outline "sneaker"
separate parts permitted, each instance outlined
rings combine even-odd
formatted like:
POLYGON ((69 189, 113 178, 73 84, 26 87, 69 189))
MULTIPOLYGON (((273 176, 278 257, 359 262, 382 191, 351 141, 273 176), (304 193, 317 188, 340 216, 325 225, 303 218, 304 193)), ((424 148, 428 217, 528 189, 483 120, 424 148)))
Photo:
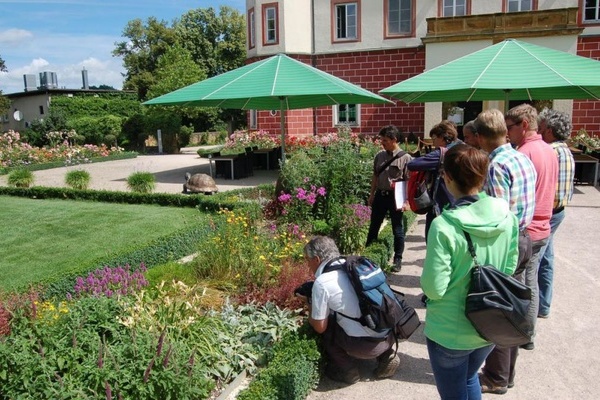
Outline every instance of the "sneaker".
POLYGON ((349 370, 345 371, 338 368, 326 368, 325 375, 330 379, 334 381, 348 384, 352 384, 356 383, 360 380, 360 376, 357 368, 353 368, 349 370))
POLYGON ((521 349, 528 350, 534 350, 535 347, 533 342, 529 342, 519 346, 521 349))
POLYGON ((538 313, 537 317, 542 319, 546 319, 549 318, 549 313, 538 313))
POLYGON ((395 260, 392 269, 393 272, 399 272, 401 271, 402 263, 402 259, 397 259, 399 260, 395 260))
POLYGON ((500 395, 505 394, 509 391, 507 386, 496 386, 491 383, 486 377, 484 374, 480 373, 479 376, 479 380, 481 388, 481 392, 484 393, 496 394, 500 395))
POLYGON ((425 306, 427 306, 427 303, 428 299, 427 295, 423 294, 420 299, 421 303, 425 306))
POLYGON ((392 351, 389 355, 383 356, 379 358, 379 364, 374 372, 376 379, 385 379, 394 376, 400 364, 400 357, 392 351))

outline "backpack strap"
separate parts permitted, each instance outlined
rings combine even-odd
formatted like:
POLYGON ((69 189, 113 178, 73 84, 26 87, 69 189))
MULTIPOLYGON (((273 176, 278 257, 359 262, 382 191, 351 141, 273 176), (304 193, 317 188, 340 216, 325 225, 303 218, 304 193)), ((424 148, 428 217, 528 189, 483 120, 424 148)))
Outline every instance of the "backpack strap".
POLYGON ((389 160, 384 163, 379 169, 375 171, 375 175, 380 175, 392 162, 406 154, 407 154, 405 151, 401 150, 398 153, 389 160))
POLYGON ((436 197, 440 183, 441 179, 441 174, 440 172, 442 169, 444 158, 447 148, 443 147, 440 147, 440 156, 437 168, 437 175, 433 184, 432 199, 434 204, 433 209, 436 215, 440 215, 441 211, 436 201, 436 197))
MULTIPOLYGON (((358 298, 360 304, 360 293, 358 293, 351 276, 350 277, 347 268, 346 263, 358 260, 358 256, 339 256, 328 261, 324 267, 322 273, 326 273, 338 270, 344 271, 348 277, 353 288, 358 298), (342 259, 346 261, 338 263, 335 265, 331 265, 338 261, 342 259)), ((362 309, 361 311, 361 317, 357 318, 349 316, 343 313, 338 311, 334 311, 335 314, 338 314, 346 318, 357 322, 364 326, 366 324, 362 315, 362 309)))

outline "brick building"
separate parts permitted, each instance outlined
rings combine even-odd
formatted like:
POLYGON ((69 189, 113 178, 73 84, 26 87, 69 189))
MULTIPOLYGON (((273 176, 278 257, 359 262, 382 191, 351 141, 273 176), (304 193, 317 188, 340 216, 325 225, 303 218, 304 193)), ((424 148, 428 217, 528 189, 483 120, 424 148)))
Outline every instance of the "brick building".
MULTIPOLYGON (((279 53, 284 53, 376 93, 382 89, 430 69, 508 38, 512 38, 600 60, 600 0, 287 0, 246 0, 248 63, 279 53)), ((464 122, 474 118, 482 109, 505 107, 503 101, 409 104, 398 102, 394 105, 344 105, 287 111, 287 133, 298 135, 331 132, 340 124, 348 124, 356 131, 374 135, 383 125, 396 124, 406 133, 426 134, 433 125, 441 120, 449 107, 458 107, 464 111, 464 122)), ((593 134, 600 134, 600 101, 555 100, 551 106, 573 115, 574 131, 583 128, 593 134)), ((249 111, 249 125, 251 129, 264 129, 274 133, 280 132, 277 111, 249 111)), ((511 105, 522 102, 514 99, 511 105)))

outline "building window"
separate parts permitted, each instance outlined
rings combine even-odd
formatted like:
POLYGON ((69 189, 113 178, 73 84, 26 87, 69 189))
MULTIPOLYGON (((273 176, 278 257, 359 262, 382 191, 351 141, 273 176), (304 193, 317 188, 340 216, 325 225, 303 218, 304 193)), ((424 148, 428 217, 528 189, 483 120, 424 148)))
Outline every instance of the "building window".
POLYGON ((585 0, 583 15, 583 22, 589 22, 600 23, 600 0, 585 0))
POLYGON ((413 34, 414 6, 414 0, 384 0, 386 9, 385 16, 386 36, 407 36, 413 34))
POLYGON ((335 40, 357 40, 358 38, 359 21, 358 8, 358 3, 355 2, 351 3, 339 3, 335 4, 335 40))
POLYGON ((356 104, 341 104, 333 107, 334 111, 334 117, 335 125, 339 125, 360 126, 360 105, 356 104))
POLYGON ((263 39, 264 45, 273 45, 278 44, 278 3, 263 4, 263 39))
POLYGON ((256 43, 255 17, 254 8, 253 8, 248 11, 248 23, 247 21, 248 27, 248 45, 250 49, 254 48, 256 43))
POLYGON ((257 110, 249 110, 249 129, 257 129, 257 110))
POLYGON ((39 111, 40 115, 44 115, 44 108, 41 104, 39 107, 39 111))
POLYGON ((507 12, 511 12, 530 11, 534 10, 534 0, 507 0, 507 12))
POLYGON ((463 16, 468 15, 467 4, 467 0, 442 0, 443 2, 441 15, 444 17, 450 17, 463 16))

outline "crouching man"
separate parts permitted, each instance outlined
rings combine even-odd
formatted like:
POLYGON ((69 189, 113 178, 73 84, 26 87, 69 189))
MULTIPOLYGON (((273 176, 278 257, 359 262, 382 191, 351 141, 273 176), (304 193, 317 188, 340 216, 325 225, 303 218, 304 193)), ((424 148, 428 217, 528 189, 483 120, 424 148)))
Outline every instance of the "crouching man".
POLYGON ((323 334, 323 347, 327 357, 327 366, 325 372, 330 379, 350 384, 356 383, 360 378, 356 360, 377 358, 378 365, 374 372, 376 378, 381 379, 393 376, 398 368, 400 361, 393 347, 395 340, 393 334, 376 332, 358 322, 341 315, 357 318, 361 316, 357 296, 347 274, 341 270, 335 270, 323 273, 323 269, 329 261, 341 255, 333 239, 323 236, 315 236, 304 246, 304 256, 310 271, 317 277, 311 289, 310 284, 305 284, 296 290, 296 295, 307 299, 309 311, 309 323, 317 333, 323 334))

